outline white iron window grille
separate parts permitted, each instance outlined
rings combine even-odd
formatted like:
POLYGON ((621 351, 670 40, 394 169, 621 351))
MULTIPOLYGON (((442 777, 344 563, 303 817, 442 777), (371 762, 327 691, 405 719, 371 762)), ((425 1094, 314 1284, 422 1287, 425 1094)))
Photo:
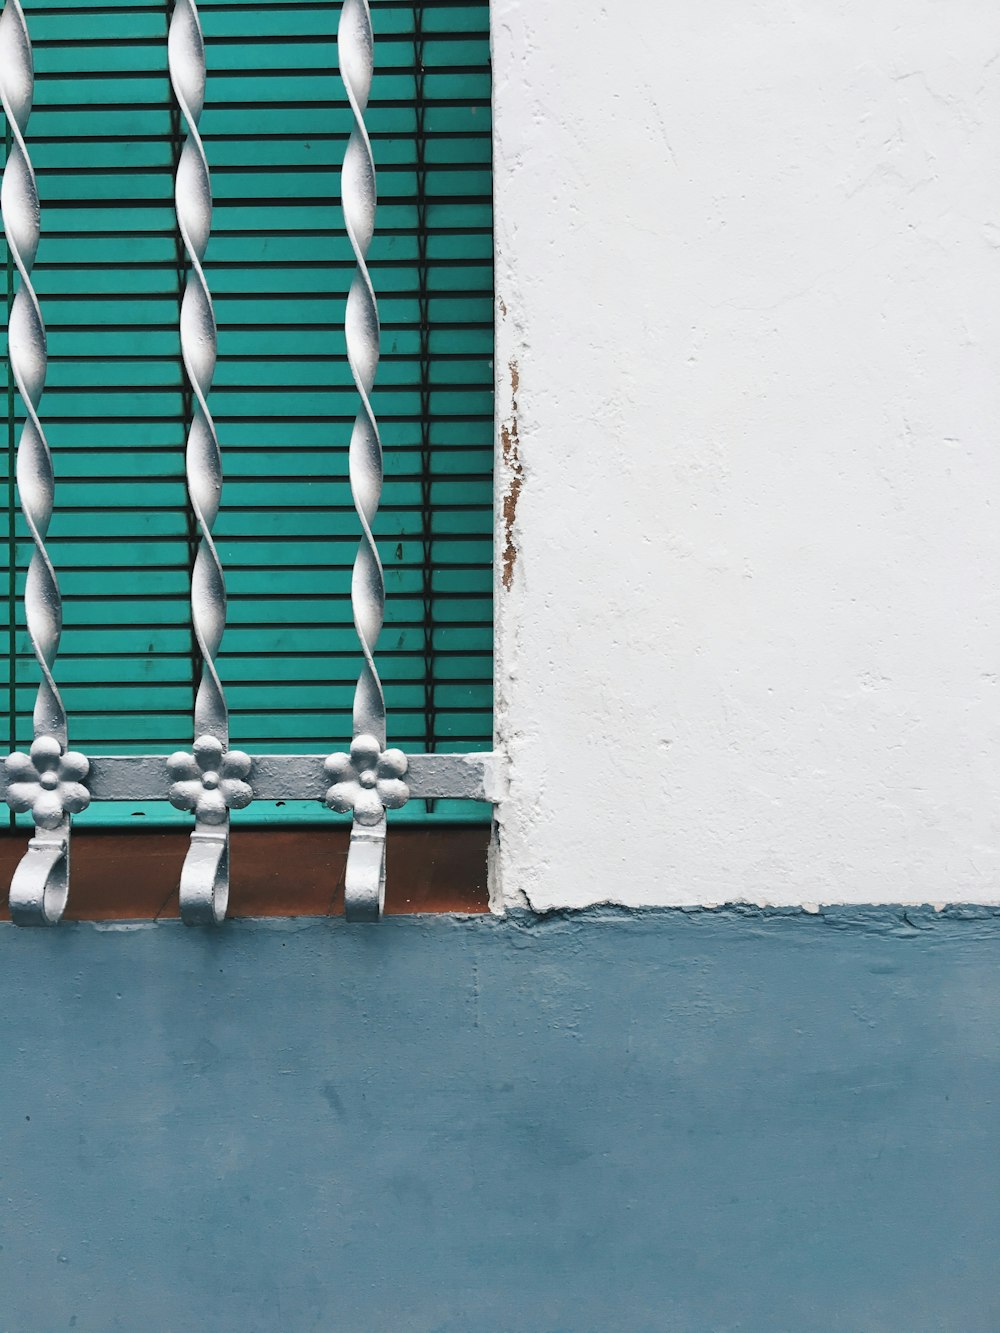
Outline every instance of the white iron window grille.
POLYGON ((216 362, 216 326, 211 296, 202 264, 211 229, 212 197, 209 164, 198 129, 207 94, 204 43, 195 0, 176 0, 167 33, 170 81, 186 134, 175 186, 176 223, 187 266, 180 320, 181 349, 192 402, 186 453, 188 496, 200 538, 191 576, 192 624, 203 664, 194 708, 192 749, 168 755, 120 756, 84 755, 69 749, 68 717, 55 678, 63 611, 59 583, 45 541, 56 501, 53 466, 39 411, 46 374, 46 334, 31 275, 40 236, 39 199, 27 140, 35 76, 28 27, 20 0, 6 0, 0 22, 0 95, 12 139, 0 195, 5 236, 20 282, 9 316, 9 364, 27 415, 16 452, 20 504, 34 547, 24 593, 25 623, 40 673, 30 752, 10 754, 0 775, 0 794, 13 811, 31 812, 36 830, 10 885, 11 916, 18 925, 53 925, 61 919, 70 893, 71 818, 93 802, 165 800, 194 817, 191 844, 180 875, 180 913, 187 924, 221 923, 228 903, 230 811, 260 800, 303 800, 353 815, 346 879, 346 914, 350 920, 371 921, 381 917, 385 888, 386 811, 414 799, 452 798, 486 801, 494 799, 494 757, 490 754, 409 754, 388 745, 385 699, 375 656, 385 609, 385 582, 373 530, 382 490, 382 447, 371 397, 379 358, 380 328, 376 295, 367 263, 376 214, 376 171, 365 118, 374 69, 374 37, 368 0, 344 0, 338 30, 339 67, 354 120, 340 176, 344 219, 356 266, 345 313, 347 357, 360 404, 349 447, 349 476, 361 534, 350 587, 353 618, 363 662, 355 693, 351 745, 337 754, 253 755, 231 748, 226 696, 216 663, 227 615, 224 570, 212 533, 222 502, 222 458, 208 400, 216 362))

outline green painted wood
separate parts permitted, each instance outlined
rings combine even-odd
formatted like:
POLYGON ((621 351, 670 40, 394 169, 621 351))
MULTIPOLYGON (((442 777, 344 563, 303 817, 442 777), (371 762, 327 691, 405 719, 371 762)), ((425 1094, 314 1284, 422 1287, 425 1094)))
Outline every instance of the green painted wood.
MULTIPOLYGON (((190 544, 184 480, 185 393, 177 333, 179 279, 173 210, 174 139, 166 56, 167 0, 28 0, 25 6, 35 45, 36 97, 29 131, 42 205, 42 233, 35 273, 49 333, 50 371, 42 407, 55 462, 58 494, 49 539, 65 598, 65 630, 58 668, 75 743, 94 751, 137 752, 189 743, 194 663, 188 603, 190 544)), ((347 480, 346 448, 357 405, 344 350, 343 315, 354 263, 339 211, 339 172, 351 121, 336 67, 337 6, 322 0, 281 0, 259 9, 230 0, 204 0, 209 99, 202 122, 216 197, 207 268, 219 322, 219 364, 211 399, 223 449, 227 484, 216 532, 227 571, 230 619, 219 662, 229 693, 233 742, 271 752, 348 739, 352 686, 360 664, 347 600, 358 529, 347 480)), ((423 4, 423 104, 413 5, 373 0, 378 66, 367 118, 379 171, 380 206, 370 259, 383 322, 383 353, 375 395, 386 451, 386 482, 377 533, 388 579, 386 628, 380 647, 392 736, 416 748, 483 749, 491 745, 493 312, 489 35, 487 2, 423 4)), ((9 533, 0 690, 15 705, 10 739, 27 743, 36 675, 19 602, 31 545, 17 515, 9 533)), ((86 822, 174 819, 173 811, 95 806, 86 822)), ((316 818, 316 810, 280 803, 241 816, 269 820, 316 818)), ((439 801, 432 818, 483 818, 483 807, 439 801)), ((8 413, 8 437, 24 418, 17 402, 8 413)), ((417 804, 398 814, 407 821, 429 817, 417 804)), ((9 491, 9 448, 0 462, 4 492, 9 491)))

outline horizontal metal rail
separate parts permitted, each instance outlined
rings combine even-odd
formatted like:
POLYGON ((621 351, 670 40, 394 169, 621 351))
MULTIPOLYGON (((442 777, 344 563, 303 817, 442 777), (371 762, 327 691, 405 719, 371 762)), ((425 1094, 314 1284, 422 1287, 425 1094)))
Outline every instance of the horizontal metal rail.
MULTIPOLYGON (((411 799, 459 799, 494 803, 499 797, 499 772, 493 752, 454 755, 441 753, 408 755, 406 780, 411 799)), ((171 788, 175 781, 164 755, 91 756, 85 783, 92 802, 129 802, 170 799, 171 788)), ((323 806, 332 781, 324 767, 327 755, 250 755, 250 769, 245 779, 252 792, 252 800, 314 800, 323 806)), ((17 780, 0 768, 0 800, 7 800, 8 785, 17 780)))

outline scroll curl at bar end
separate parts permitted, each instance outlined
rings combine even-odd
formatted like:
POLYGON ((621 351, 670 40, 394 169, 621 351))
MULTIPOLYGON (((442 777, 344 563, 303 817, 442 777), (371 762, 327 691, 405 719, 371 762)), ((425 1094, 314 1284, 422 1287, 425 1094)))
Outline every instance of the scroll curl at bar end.
POLYGON ((229 821, 221 825, 206 825, 199 823, 191 835, 191 843, 184 861, 180 884, 180 912, 185 925, 220 925, 225 918, 228 905, 230 885, 229 868, 229 821))
POLYGON ((376 922, 381 919, 384 907, 386 870, 386 821, 383 817, 376 825, 365 825, 355 822, 352 827, 345 877, 345 916, 348 921, 356 923, 376 922))
POLYGON ((48 830, 37 828, 25 854, 17 866, 10 887, 9 903, 12 922, 21 926, 53 926, 60 921, 67 905, 69 888, 69 819, 56 829, 48 830))

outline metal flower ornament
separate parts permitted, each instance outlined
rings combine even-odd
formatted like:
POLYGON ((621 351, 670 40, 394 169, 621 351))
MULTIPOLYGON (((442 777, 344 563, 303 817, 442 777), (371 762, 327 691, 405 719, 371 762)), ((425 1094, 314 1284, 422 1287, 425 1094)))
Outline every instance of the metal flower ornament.
POLYGON ((24 813, 30 811, 36 826, 53 831, 60 827, 68 815, 81 813, 90 804, 90 794, 83 782, 90 770, 89 760, 82 753, 66 750, 54 736, 40 736, 32 743, 29 754, 14 751, 5 761, 8 782, 6 800, 13 811, 24 813))
POLYGON ((336 752, 324 761, 324 771, 332 783, 326 794, 325 803, 330 809, 344 813, 351 812, 360 825, 375 825, 382 819, 387 808, 400 808, 410 797, 409 787, 403 779, 409 769, 405 753, 397 749, 382 749, 377 739, 369 735, 359 735, 352 741, 349 754, 336 752))
POLYGON ((223 825, 230 810, 247 807, 253 799, 252 787, 245 780, 250 773, 252 761, 248 755, 239 750, 226 750, 218 739, 212 736, 202 736, 194 742, 193 753, 179 751, 169 757, 167 763, 172 782, 169 791, 169 800, 177 809, 193 811, 199 821, 208 824, 223 825))

